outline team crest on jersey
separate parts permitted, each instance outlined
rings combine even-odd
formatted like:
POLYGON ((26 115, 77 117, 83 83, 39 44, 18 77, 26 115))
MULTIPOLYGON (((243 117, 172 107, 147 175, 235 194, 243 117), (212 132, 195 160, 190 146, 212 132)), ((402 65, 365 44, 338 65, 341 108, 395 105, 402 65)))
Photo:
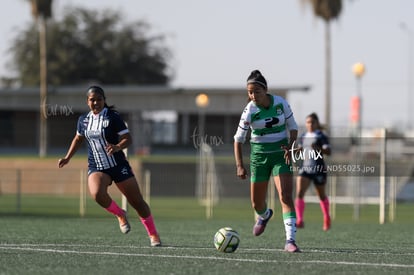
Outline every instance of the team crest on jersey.
POLYGON ((276 106, 275 104, 276 113, 278 116, 283 114, 285 112, 283 111, 284 109, 282 104, 277 104, 276 106))
POLYGON ((104 128, 108 127, 109 123, 109 121, 110 120, 107 119, 103 120, 102 125, 104 128))
POLYGON ((279 115, 283 114, 283 112, 282 108, 278 108, 276 109, 276 113, 279 117, 279 115))

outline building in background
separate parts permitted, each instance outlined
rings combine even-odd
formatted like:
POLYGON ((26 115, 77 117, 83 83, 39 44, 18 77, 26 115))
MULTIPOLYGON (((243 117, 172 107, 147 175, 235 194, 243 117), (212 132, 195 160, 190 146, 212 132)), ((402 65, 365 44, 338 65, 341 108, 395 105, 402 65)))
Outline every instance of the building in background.
MULTIPOLYGON (((196 96, 201 93, 208 94, 210 103, 205 109, 205 126, 204 137, 207 141, 219 143, 224 147, 232 148, 234 132, 240 118, 240 113, 246 104, 247 96, 245 88, 174 88, 162 86, 102 86, 106 92, 108 105, 114 105, 128 124, 133 137, 133 144, 131 150, 136 154, 146 154, 160 150, 169 151, 190 149, 196 147, 199 139, 198 132, 198 121, 199 111, 195 101, 196 96)), ((36 152, 38 148, 39 126, 39 88, 2 88, 0 92, 0 151, 9 153, 18 152, 36 152)), ((86 104, 85 87, 75 86, 71 87, 49 87, 48 105, 44 106, 48 121, 48 152, 63 152, 75 134, 77 120, 80 114, 89 111, 86 104)), ((298 91, 305 92, 309 90, 309 86, 298 86, 294 87, 283 87, 269 88, 269 92, 287 97, 289 92, 298 91)))

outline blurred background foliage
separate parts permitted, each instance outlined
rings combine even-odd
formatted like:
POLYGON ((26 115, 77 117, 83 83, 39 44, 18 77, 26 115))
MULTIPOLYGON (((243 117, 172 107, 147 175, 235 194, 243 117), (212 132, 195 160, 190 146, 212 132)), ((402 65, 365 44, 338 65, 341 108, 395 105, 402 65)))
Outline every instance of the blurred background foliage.
MULTIPOLYGON (((146 85, 153 84, 164 85, 168 84, 173 75, 172 68, 168 65, 171 57, 171 52, 165 45, 165 35, 161 34, 149 35, 151 27, 146 21, 124 22, 122 12, 110 10, 104 10, 100 11, 74 7, 69 7, 64 10, 61 20, 47 17, 47 47, 48 85, 74 85, 95 82, 106 84, 135 84, 146 85)), ((30 86, 39 85, 40 81, 39 70, 39 36, 37 20, 39 10, 32 8, 32 12, 36 20, 17 33, 10 49, 12 56, 8 66, 16 73, 16 78, 12 81, 22 86, 30 86)))

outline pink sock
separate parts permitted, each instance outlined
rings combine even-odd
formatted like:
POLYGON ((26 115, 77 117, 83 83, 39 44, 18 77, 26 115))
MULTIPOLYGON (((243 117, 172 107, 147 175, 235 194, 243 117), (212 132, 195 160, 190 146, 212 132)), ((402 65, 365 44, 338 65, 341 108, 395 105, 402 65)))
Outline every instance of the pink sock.
POLYGON ((295 201, 296 214, 297 222, 303 222, 303 215, 305 208, 305 202, 303 198, 297 198, 295 201))
POLYGON ((158 234, 156 229, 152 215, 147 216, 149 217, 144 218, 140 217, 140 219, 146 230, 149 236, 150 235, 156 235, 158 234))
POLYGON ((105 209, 109 212, 117 216, 121 216, 124 215, 124 210, 119 207, 116 203, 116 202, 112 200, 112 201, 109 207, 105 209))
POLYGON ((328 219, 330 217, 329 210, 329 200, 327 196, 325 199, 320 201, 320 205, 324 218, 324 219, 328 219))

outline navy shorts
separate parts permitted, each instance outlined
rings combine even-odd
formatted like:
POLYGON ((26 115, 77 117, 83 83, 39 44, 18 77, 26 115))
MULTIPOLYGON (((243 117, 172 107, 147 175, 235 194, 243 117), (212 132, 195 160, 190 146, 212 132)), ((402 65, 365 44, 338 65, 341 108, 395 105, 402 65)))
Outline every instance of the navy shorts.
POLYGON ((116 166, 108 169, 100 170, 99 170, 94 167, 89 167, 88 171, 88 175, 89 175, 95 172, 101 172, 106 174, 110 176, 112 180, 116 183, 118 183, 128 179, 132 177, 134 177, 134 175, 130 166, 128 162, 124 162, 116 166))
POLYGON ((309 179, 314 182, 315 185, 322 185, 326 184, 327 174, 326 172, 310 173, 306 172, 302 170, 297 174, 300 176, 305 177, 309 179))

